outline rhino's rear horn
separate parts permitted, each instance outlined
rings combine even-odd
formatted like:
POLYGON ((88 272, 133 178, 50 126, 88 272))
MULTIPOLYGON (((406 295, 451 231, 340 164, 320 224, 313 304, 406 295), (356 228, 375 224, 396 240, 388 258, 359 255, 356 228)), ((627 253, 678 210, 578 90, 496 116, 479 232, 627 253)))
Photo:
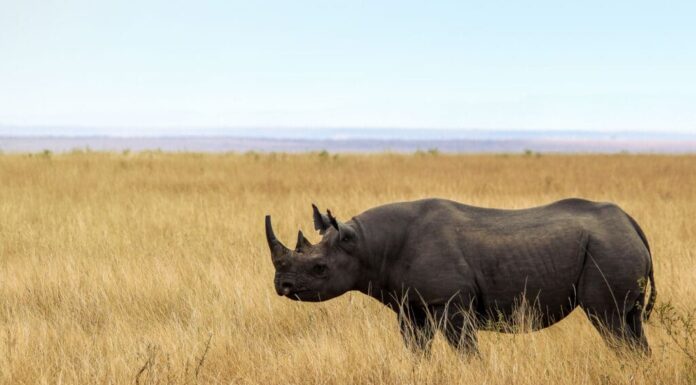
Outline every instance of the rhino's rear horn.
POLYGON ((289 252, 289 249, 282 244, 276 237, 273 231, 271 220, 271 216, 267 215, 265 218, 265 226, 266 236, 269 247, 273 261, 275 261, 279 259, 289 252))
POLYGON ((296 250, 299 251, 306 249, 312 246, 310 242, 305 238, 301 230, 299 230, 297 239, 296 250))

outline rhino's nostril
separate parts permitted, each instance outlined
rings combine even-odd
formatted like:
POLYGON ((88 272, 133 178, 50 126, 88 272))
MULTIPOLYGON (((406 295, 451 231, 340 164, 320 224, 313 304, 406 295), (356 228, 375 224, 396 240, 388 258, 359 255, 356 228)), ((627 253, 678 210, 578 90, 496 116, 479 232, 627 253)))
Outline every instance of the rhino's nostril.
POLYGON ((284 295, 286 295, 290 293, 291 292, 294 285, 290 282, 286 281, 281 283, 281 288, 284 295))

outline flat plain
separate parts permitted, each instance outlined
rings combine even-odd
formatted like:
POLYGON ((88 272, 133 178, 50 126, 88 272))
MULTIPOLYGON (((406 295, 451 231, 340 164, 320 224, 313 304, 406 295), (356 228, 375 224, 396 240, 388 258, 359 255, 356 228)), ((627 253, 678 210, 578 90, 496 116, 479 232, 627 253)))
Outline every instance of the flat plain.
POLYGON ((696 155, 446 155, 437 153, 352 155, 321 153, 295 154, 174 154, 158 152, 95 153, 78 151, 57 155, 51 153, 0 155, 0 384, 187 384, 196 383, 231 384, 686 384, 696 382, 695 317, 696 279, 696 155), (360 293, 349 293, 326 303, 304 304, 278 297, 272 287, 273 269, 263 233, 263 216, 272 213, 277 236, 292 247, 299 227, 315 243, 320 236, 312 231, 311 202, 345 220, 375 205, 427 197, 443 197, 474 205, 512 209, 535 206, 571 196, 617 203, 635 218, 645 231, 652 248, 658 291, 658 307, 646 329, 654 353, 648 358, 612 352, 603 343, 580 309, 563 321, 543 331, 521 334, 479 333, 481 357, 469 360, 453 351, 438 336, 431 355, 418 358, 403 347, 394 313, 360 293))

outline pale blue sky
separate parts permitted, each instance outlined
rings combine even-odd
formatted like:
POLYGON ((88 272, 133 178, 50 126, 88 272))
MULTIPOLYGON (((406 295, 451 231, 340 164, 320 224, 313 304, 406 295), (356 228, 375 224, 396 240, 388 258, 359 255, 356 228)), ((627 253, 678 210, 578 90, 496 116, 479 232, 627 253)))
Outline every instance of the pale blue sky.
POLYGON ((201 132, 212 127, 368 127, 567 130, 696 132, 696 1, 591 1, 577 2, 547 1, 428 1, 218 1, 58 1, 0 0, 0 126, 81 126, 98 133, 201 132))

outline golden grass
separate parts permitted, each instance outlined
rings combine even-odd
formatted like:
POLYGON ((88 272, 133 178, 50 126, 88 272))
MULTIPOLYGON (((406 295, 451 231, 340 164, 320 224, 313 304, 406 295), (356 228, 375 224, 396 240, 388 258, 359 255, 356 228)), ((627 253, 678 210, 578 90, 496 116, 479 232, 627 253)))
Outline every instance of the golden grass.
POLYGON ((679 308, 690 308, 696 295, 696 156, 547 156, 495 155, 477 156, 419 155, 217 155, 149 153, 129 154, 76 153, 61 155, 0 155, 0 382, 10 384, 172 383, 297 384, 676 384, 696 381, 693 366, 653 319, 647 331, 654 353, 650 359, 619 357, 606 348, 580 310, 558 324, 541 332, 517 335, 480 332, 481 358, 466 362, 438 337, 431 357, 415 358, 403 347, 393 312, 359 293, 351 293, 322 304, 295 303, 277 296, 272 287, 273 270, 263 234, 263 215, 273 213, 277 236, 292 246, 299 226, 314 240, 310 202, 329 208, 342 220, 381 203, 435 196, 483 206, 517 208, 538 205, 569 196, 616 202, 638 220, 652 244, 660 302, 670 301, 679 308))

